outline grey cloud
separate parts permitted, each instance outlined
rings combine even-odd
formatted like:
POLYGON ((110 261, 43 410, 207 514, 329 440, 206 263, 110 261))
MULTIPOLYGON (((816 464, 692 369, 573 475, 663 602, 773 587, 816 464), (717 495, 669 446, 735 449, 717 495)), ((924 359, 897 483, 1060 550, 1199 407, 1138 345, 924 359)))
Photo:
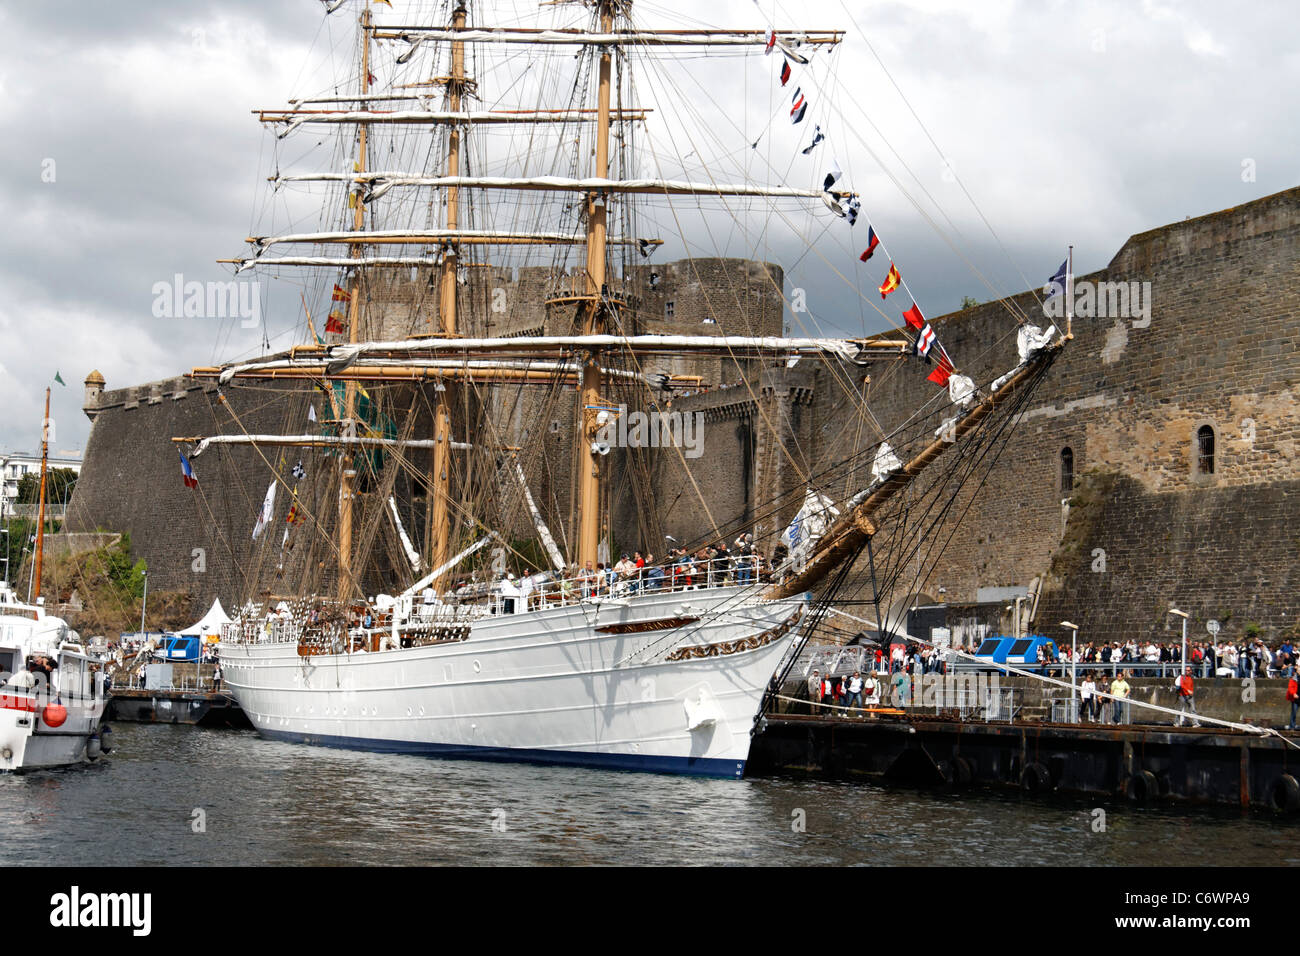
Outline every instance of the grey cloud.
MULTIPOLYGON (((873 120, 961 231, 957 256, 843 128, 835 148, 927 315, 955 309, 963 295, 992 298, 963 256, 1007 294, 1042 282, 1074 242, 1079 272, 1101 267, 1131 233, 1239 203, 1297 184, 1300 129, 1286 104, 1300 77, 1290 5, 1279 2, 1234 9, 1208 2, 973 5, 936 1, 846 4, 1005 244, 999 248, 955 184, 943 180, 937 155, 834 0, 786 6, 781 22, 851 30, 833 77, 836 99, 856 104, 836 121, 851 124, 947 233, 949 229, 866 121, 873 120), (1242 161, 1254 160, 1256 181, 1242 182, 1242 161)), ((0 281, 8 292, 0 310, 0 447, 32 448, 39 438, 40 392, 57 367, 70 387, 54 393, 62 448, 81 446, 89 427, 79 411, 81 378, 96 365, 114 388, 182 372, 191 366, 256 350, 262 333, 210 322, 154 319, 151 286, 179 272, 199 281, 229 277, 213 260, 243 251, 242 239, 265 206, 268 139, 247 111, 304 91, 294 79, 351 50, 341 14, 324 23, 317 0, 170 3, 123 0, 113 3, 37 3, 0 9, 0 121, 8 136, 0 161, 0 201, 11 226, 0 233, 0 281), (40 183, 41 161, 57 161, 58 183, 40 183), (207 48, 193 49, 196 28, 207 48)), ((777 180, 816 178, 825 157, 790 157, 780 92, 763 91, 778 113, 770 131, 750 111, 715 124, 710 144, 764 134, 757 156, 738 141, 734 169, 777 180)), ((819 290, 812 304, 824 331, 875 331, 883 320, 817 256, 807 256, 790 280, 819 290)), ((729 252, 794 263, 804 248, 779 221, 742 230, 714 217, 729 252)), ((834 222, 820 251, 878 304, 879 260, 858 270, 854 248, 866 233, 834 222)), ((695 61, 680 88, 743 111, 747 90, 734 88, 735 60, 695 61)), ((296 320, 298 293, 281 282, 267 289, 269 334, 278 336, 296 320)), ((757 25, 749 0, 725 0, 707 14, 717 24, 757 25)), ((670 240, 672 216, 656 217, 670 240)), ((284 161, 311 147, 304 137, 284 161)), ((681 252, 675 239, 660 256, 681 252)))

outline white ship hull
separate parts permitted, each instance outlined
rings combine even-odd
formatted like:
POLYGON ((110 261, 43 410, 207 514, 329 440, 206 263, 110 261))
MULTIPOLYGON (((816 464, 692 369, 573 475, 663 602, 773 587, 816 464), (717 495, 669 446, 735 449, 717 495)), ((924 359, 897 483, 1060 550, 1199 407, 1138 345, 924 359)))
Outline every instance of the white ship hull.
POLYGON ((21 605, 6 584, 0 582, 0 771, 22 771, 75 765, 97 758, 101 751, 102 689, 92 667, 102 663, 102 659, 87 652, 63 620, 46 614, 43 605, 21 605), (57 663, 48 679, 42 674, 39 680, 29 669, 28 664, 37 657, 57 663))
POLYGON ((28 710, 21 695, 0 692, 0 770, 25 771, 77 765, 95 758, 99 751, 88 752, 89 748, 98 746, 97 736, 100 729, 102 708, 90 709, 68 706, 68 718, 56 728, 48 726, 43 719, 42 707, 36 706, 28 710))
POLYGON ((526 761, 730 777, 743 775, 753 723, 769 680, 792 641, 803 601, 758 602, 753 588, 721 587, 642 595, 615 603, 592 602, 477 620, 465 641, 367 653, 299 656, 297 643, 227 643, 221 645, 222 665, 230 688, 256 729, 269 737, 329 746, 483 759, 526 761))

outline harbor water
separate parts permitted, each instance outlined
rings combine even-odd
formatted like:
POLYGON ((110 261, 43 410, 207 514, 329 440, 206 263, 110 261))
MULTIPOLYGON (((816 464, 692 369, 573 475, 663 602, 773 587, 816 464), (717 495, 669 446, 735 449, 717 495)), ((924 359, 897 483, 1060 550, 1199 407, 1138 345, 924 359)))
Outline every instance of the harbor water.
POLYGON ((254 732, 118 723, 113 756, 87 767, 0 777, 0 863, 7 865, 583 865, 1169 865, 1252 866, 1300 864, 1300 824, 1266 814, 1190 808, 1135 808, 1119 802, 1096 804, 973 791, 960 792, 786 779, 715 780, 369 754, 263 740, 254 732))

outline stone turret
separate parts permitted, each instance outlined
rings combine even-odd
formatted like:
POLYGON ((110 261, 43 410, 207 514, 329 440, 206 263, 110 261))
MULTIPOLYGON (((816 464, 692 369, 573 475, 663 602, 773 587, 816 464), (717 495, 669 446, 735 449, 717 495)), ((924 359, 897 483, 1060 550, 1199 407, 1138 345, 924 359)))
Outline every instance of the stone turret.
POLYGON ((83 411, 92 422, 97 414, 100 400, 106 384, 103 375, 97 370, 92 370, 84 381, 83 411))

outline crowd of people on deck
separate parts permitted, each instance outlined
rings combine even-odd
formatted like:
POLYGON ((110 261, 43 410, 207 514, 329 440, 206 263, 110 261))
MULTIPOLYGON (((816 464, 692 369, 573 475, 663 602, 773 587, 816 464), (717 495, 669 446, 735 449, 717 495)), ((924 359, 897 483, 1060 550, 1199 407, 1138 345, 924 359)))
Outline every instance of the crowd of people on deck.
MULTIPOLYGON (((770 558, 755 545, 752 533, 742 533, 730 544, 725 540, 693 550, 671 546, 666 555, 658 559, 650 550, 623 552, 614 563, 592 562, 570 565, 563 571, 538 571, 527 567, 519 577, 509 572, 492 584, 473 575, 458 579, 450 591, 460 601, 472 600, 495 587, 508 611, 538 608, 548 603, 565 603, 594 597, 627 595, 645 591, 766 583, 772 579, 772 569, 785 559, 786 548, 779 544, 770 558)), ((422 591, 421 602, 425 616, 433 616, 445 600, 431 585, 422 591)))

